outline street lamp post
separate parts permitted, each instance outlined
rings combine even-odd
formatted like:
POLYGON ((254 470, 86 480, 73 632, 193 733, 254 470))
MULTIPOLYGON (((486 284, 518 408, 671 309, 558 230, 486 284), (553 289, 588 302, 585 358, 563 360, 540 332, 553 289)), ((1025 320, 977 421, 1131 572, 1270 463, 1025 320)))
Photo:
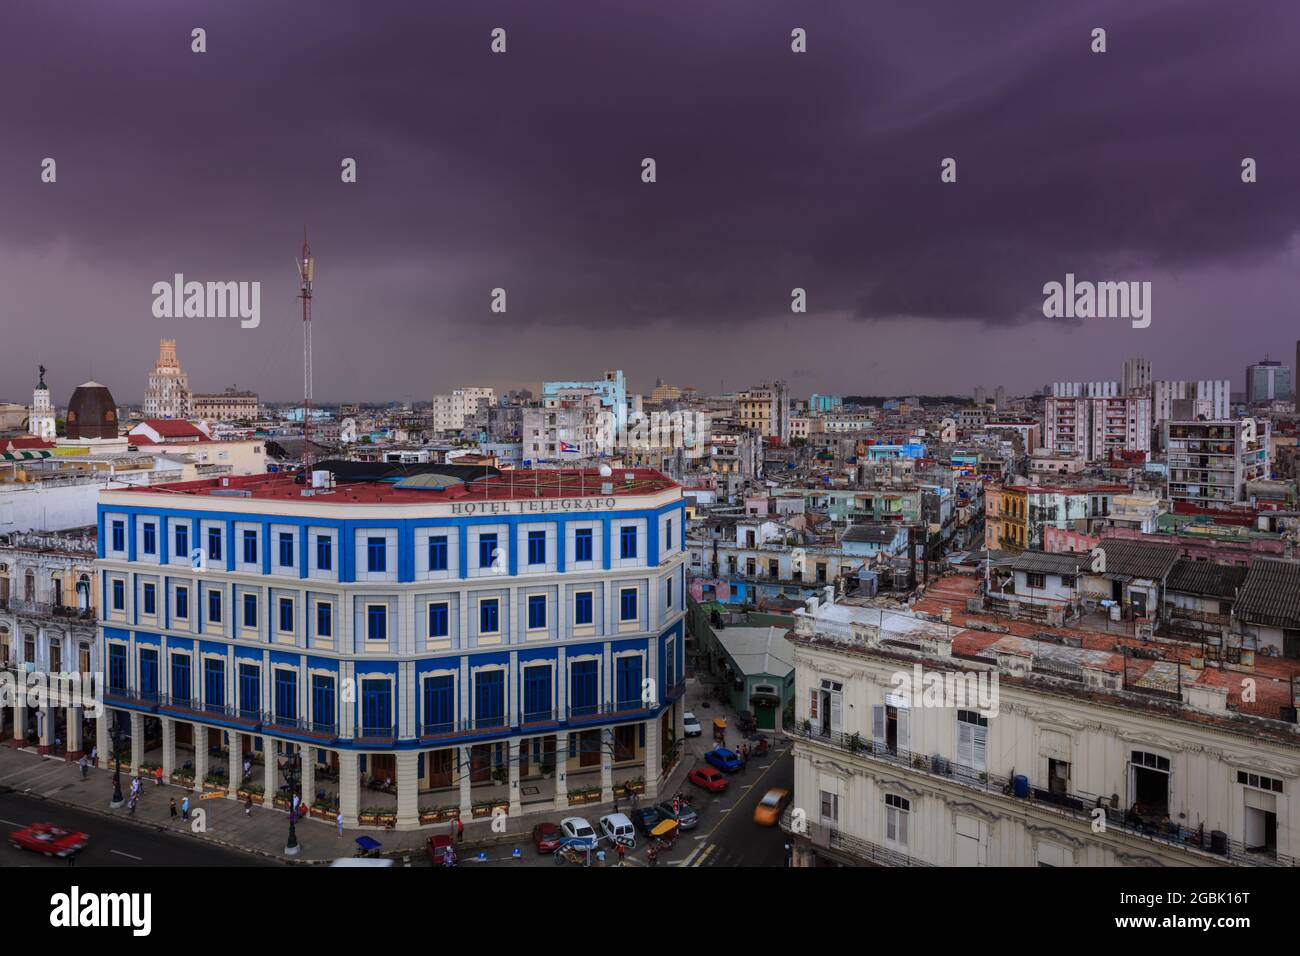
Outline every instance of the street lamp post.
POLYGON ((289 829, 287 841, 284 852, 288 856, 295 856, 299 854, 300 848, 296 835, 295 821, 296 809, 293 804, 293 796, 298 793, 301 767, 301 753, 296 747, 293 754, 286 757, 285 761, 280 764, 280 768, 289 791, 290 802, 289 829))
POLYGON ((124 800, 120 784, 120 765, 122 750, 122 729, 120 725, 120 714, 115 711, 110 727, 110 731, 115 769, 113 780, 114 788, 110 808, 118 808, 123 805, 124 800))

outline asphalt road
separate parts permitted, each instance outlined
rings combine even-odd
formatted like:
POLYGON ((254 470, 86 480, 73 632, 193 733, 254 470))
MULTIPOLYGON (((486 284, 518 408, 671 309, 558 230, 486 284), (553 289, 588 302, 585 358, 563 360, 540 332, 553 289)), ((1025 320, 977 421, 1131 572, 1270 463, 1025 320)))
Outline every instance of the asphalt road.
POLYGON ((758 801, 770 788, 779 787, 793 791, 793 759, 788 750, 769 762, 769 766, 760 769, 753 761, 747 774, 732 776, 732 787, 744 788, 739 799, 724 812, 702 817, 701 834, 687 834, 699 837, 699 852, 685 862, 687 866, 750 867, 784 867, 786 859, 785 845, 789 837, 778 827, 763 827, 753 822, 753 814, 758 801))
MULTIPOLYGON (((90 834, 89 844, 78 855, 75 867, 224 866, 267 866, 276 864, 269 859, 226 849, 150 826, 112 818, 16 793, 0 794, 0 835, 7 837, 8 833, 36 821, 48 822, 90 834)), ((67 860, 45 857, 30 851, 15 849, 5 838, 0 845, 0 867, 39 866, 67 868, 67 860)))
MULTIPOLYGON (((764 760, 752 759, 746 772, 729 775, 730 786, 724 794, 709 794, 687 783, 685 789, 700 821, 696 828, 681 833, 674 847, 660 854, 658 867, 686 866, 781 867, 785 865, 787 835, 778 827, 763 827, 753 822, 753 812, 760 798, 773 786, 793 790, 793 761, 786 744, 764 760)), ((486 850, 486 860, 481 863, 471 858, 462 860, 466 866, 555 866, 552 856, 539 856, 525 835, 516 842, 523 852, 520 860, 511 860, 510 846, 496 846, 486 850)), ((702 765, 702 753, 713 745, 710 741, 694 738, 688 742, 689 766, 702 765)), ((645 838, 638 833, 637 845, 628 855, 628 865, 647 866, 645 838)), ((411 858, 412 866, 429 866, 422 854, 411 858)), ((596 826, 600 813, 586 814, 588 821, 596 826)), ((607 864, 613 866, 613 855, 606 844, 607 864)), ((557 822, 563 814, 557 813, 550 817, 538 817, 557 822)))

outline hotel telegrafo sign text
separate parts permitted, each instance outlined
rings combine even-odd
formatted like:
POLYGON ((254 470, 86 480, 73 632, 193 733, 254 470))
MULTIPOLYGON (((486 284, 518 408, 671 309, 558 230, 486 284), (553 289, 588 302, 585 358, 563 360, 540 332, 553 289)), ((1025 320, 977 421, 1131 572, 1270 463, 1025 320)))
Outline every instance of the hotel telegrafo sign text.
POLYGON ((616 497, 584 497, 582 498, 566 498, 452 503, 452 511, 453 515, 490 515, 529 514, 555 512, 581 512, 603 510, 612 510, 616 504, 616 497))

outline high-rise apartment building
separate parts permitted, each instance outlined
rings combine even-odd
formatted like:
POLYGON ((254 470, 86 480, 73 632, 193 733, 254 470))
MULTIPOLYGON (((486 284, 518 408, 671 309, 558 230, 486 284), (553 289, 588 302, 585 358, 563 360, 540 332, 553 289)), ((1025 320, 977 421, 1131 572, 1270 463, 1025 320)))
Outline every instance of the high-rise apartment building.
POLYGON ((1124 362, 1122 383, 1124 395, 1138 392, 1146 393, 1150 388, 1152 383, 1151 364, 1149 360, 1142 358, 1130 358, 1124 362))
POLYGON ((1277 361, 1265 361, 1249 365, 1246 372, 1247 403, 1267 402, 1292 397, 1294 392, 1292 369, 1277 361))
POLYGON ((1268 423, 1245 419, 1214 421, 1169 421, 1164 424, 1164 441, 1167 457, 1166 496, 1174 507, 1181 503, 1202 508, 1223 508, 1247 501, 1246 483, 1268 476, 1268 423))
POLYGON ((466 427, 467 420, 472 419, 478 411, 481 402, 490 405, 494 402, 494 389, 486 387, 462 387, 453 389, 449 394, 434 395, 432 406, 433 427, 436 432, 458 432, 466 427))

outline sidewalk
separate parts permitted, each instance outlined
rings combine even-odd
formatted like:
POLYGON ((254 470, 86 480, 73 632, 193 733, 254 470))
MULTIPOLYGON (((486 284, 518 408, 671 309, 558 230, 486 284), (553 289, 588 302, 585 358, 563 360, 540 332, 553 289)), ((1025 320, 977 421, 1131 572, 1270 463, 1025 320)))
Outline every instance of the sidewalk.
MULTIPOLYGON (((92 768, 83 782, 77 763, 39 755, 33 748, 14 749, 7 744, 0 746, 0 791, 9 790, 152 827, 180 832, 192 831, 192 823, 179 819, 181 801, 188 795, 191 810, 205 810, 204 832, 193 832, 194 837, 228 848, 294 863, 319 864, 354 855, 356 837, 367 835, 381 842, 385 855, 421 854, 430 835, 451 832, 451 823, 408 831, 346 828, 339 839, 335 823, 309 817, 299 820, 295 828, 301 852, 295 857, 285 857, 284 848, 288 834, 288 813, 255 805, 248 815, 242 803, 219 796, 201 800, 193 790, 146 781, 133 819, 125 807, 111 809, 113 770, 92 768), (169 800, 175 799, 179 816, 170 817, 169 800)), ((612 809, 613 804, 588 804, 573 810, 530 814, 508 819, 505 833, 493 833, 491 819, 466 821, 464 855, 477 848, 508 844, 527 848, 533 826, 542 821, 556 822, 569 814, 595 819, 612 809)), ((667 781, 661 787, 661 794, 670 794, 685 786, 685 775, 696 760, 689 745, 667 781)), ((124 798, 129 798, 131 777, 124 765, 121 783, 124 798)))

